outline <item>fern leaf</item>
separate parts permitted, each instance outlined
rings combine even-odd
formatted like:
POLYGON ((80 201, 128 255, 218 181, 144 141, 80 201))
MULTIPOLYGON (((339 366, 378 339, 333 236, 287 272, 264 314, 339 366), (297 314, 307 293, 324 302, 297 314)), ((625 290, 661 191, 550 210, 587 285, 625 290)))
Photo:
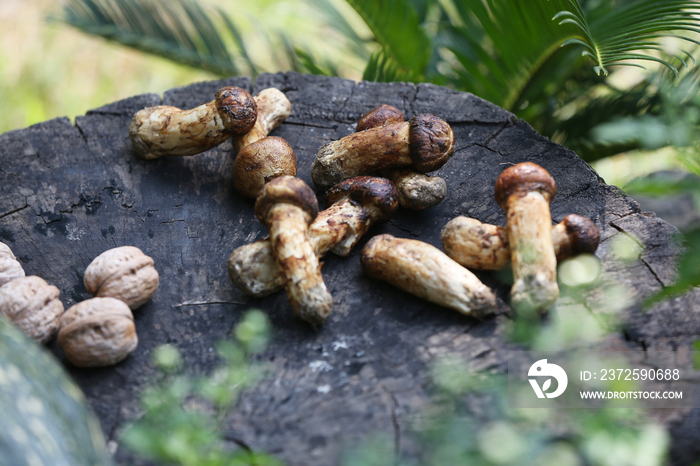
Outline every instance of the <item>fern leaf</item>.
POLYGON ((63 15, 58 19, 84 32, 118 42, 136 49, 161 56, 183 64, 207 70, 222 76, 241 74, 241 70, 236 62, 236 56, 229 51, 228 42, 235 44, 247 66, 247 71, 256 75, 257 69, 246 49, 240 34, 229 18, 219 9, 205 9, 193 0, 68 0, 63 9, 63 15))
POLYGON ((377 41, 382 47, 382 54, 389 58, 407 74, 422 74, 428 62, 430 51, 430 42, 425 32, 422 28, 420 18, 409 0, 386 0, 382 1, 370 0, 346 0, 359 14, 373 33, 377 41))
MULTIPOLYGON (((571 9, 558 12, 552 19, 562 25, 571 25, 577 29, 577 35, 563 42, 562 46, 577 44, 584 47, 583 54, 593 59, 596 63, 594 70, 599 74, 608 75, 608 67, 616 65, 624 65, 641 66, 630 62, 640 60, 657 62, 665 66, 678 76, 678 69, 674 64, 657 56, 648 54, 642 51, 662 51, 661 43, 657 40, 664 37, 674 37, 697 44, 698 40, 676 34, 676 30, 688 33, 700 33, 700 19, 696 16, 700 11, 700 5, 697 1, 677 0, 641 0, 631 1, 617 9, 612 10, 598 21, 589 22, 577 0, 568 0, 571 9)), ((686 68, 688 66, 680 56, 674 55, 686 68)))

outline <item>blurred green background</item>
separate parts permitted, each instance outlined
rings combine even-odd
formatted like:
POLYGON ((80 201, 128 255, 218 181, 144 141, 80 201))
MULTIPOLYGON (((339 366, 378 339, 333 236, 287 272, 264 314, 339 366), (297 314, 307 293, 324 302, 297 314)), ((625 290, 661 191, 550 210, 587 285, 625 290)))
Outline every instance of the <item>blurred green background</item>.
MULTIPOLYGON (((67 116, 72 119, 90 109, 137 94, 151 92, 161 94, 168 89, 198 81, 216 79, 221 75, 178 64, 155 55, 141 53, 113 42, 85 34, 53 18, 62 17, 62 3, 48 0, 0 0, 0 132, 22 128, 54 117, 67 116)), ((234 22, 255 68, 241 66, 241 75, 290 69, 337 75, 356 80, 367 75, 367 61, 386 49, 374 26, 371 16, 358 14, 357 2, 328 0, 233 2, 225 0, 198 2, 208 8, 218 8, 234 22)), ((548 92, 559 101, 528 106, 528 99, 518 103, 514 111, 547 136, 570 147, 589 160, 608 183, 624 186, 631 179, 657 170, 683 167, 673 147, 612 150, 599 160, 586 154, 586 138, 562 135, 559 128, 582 127, 577 118, 588 118, 589 129, 601 122, 581 112, 581 108, 596 107, 592 103, 619 92, 635 91, 651 75, 658 74, 659 65, 651 63, 646 70, 629 67, 612 68, 610 76, 577 89, 543 87, 542 93, 548 92)), ((460 82, 449 75, 461 72, 458 46, 446 46, 452 54, 448 56, 440 47, 454 32, 440 30, 441 16, 450 16, 450 28, 462 27, 463 18, 453 11, 460 8, 460 2, 440 1, 431 9, 430 2, 414 1, 425 30, 435 43, 430 45, 436 58, 429 58, 425 73, 409 74, 376 72, 373 78, 444 81, 448 85, 459 88, 460 82)), ((592 69, 595 63, 589 60, 582 81, 598 79, 592 69)), ((551 78, 564 83, 576 82, 574 75, 551 78)), ((497 59, 506 62, 508 58, 503 50, 497 59)), ((562 73, 563 66, 558 66, 551 74, 562 73)), ((479 91, 478 84, 466 90, 479 91)), ((569 54, 578 57, 580 49, 569 54)), ((581 4, 595 4, 600 2, 588 1, 581 4)))
MULTIPOLYGON (((571 148, 591 164, 606 181, 638 194, 659 195, 690 192, 700 204, 700 184, 693 179, 655 179, 629 182, 642 175, 672 167, 700 175, 700 103, 697 68, 690 57, 697 54, 698 17, 677 14, 682 8, 698 14, 698 2, 639 0, 317 0, 203 1, 169 0, 0 0, 0 134, 64 115, 72 119, 90 109, 141 93, 162 93, 171 88, 234 74, 252 75, 288 70, 340 76, 355 80, 431 82, 474 93, 510 110, 553 140, 571 148), (657 19, 659 6, 668 7, 659 30, 646 28, 647 38, 629 43, 632 33, 657 19), (646 68, 609 66, 641 51, 647 54, 646 68), (601 77, 600 43, 617 47, 604 60, 610 75, 601 77), (570 22, 560 26, 552 17, 563 8, 571 8, 570 22), (208 18, 186 5, 203 5, 208 18), (561 43, 574 38, 578 43, 560 49, 561 43), (179 19, 188 25, 178 33, 179 19), (685 42, 674 34, 696 38, 685 42), (583 34, 572 21, 586 26, 583 34), (672 30, 671 38, 656 36, 672 30), (679 52, 681 45, 691 53, 679 52)), ((473 373, 462 367, 437 367, 436 384, 446 393, 437 397, 433 426, 423 445, 437 464, 521 464, 525 445, 534 451, 535 464, 606 465, 662 465, 668 446, 668 435, 639 411, 605 409, 562 416, 561 423, 576 427, 568 438, 538 421, 500 408, 504 390, 496 378, 473 373), (460 395, 473 389, 497 398, 490 404, 498 409, 489 419, 470 421, 480 429, 465 430, 458 413, 460 395), (505 436, 523 448, 498 449, 505 436), (463 452, 466 438, 479 449, 463 452)), ((145 392, 144 407, 155 420, 144 416, 142 430, 131 436, 132 448, 148 456, 158 449, 163 460, 177 464, 202 464, 197 454, 208 455, 213 444, 218 461, 206 464, 232 464, 218 449, 221 431, 211 431, 205 443, 194 438, 186 451, 196 462, 186 463, 159 449, 168 439, 159 426, 176 424, 186 433, 197 434, 198 414, 169 409, 182 401, 167 403, 173 393, 190 395, 188 378, 176 374, 173 363, 161 386, 145 392)), ((574 346, 585 336, 586 320, 596 320, 581 302, 594 283, 562 288, 568 321, 551 319, 543 324, 516 320, 516 325, 525 329, 521 343, 537 349, 545 341, 574 346)), ((688 249, 681 263, 679 283, 665 289, 656 299, 676 295, 700 284, 700 228, 685 231, 688 249)), ((241 349, 229 349, 226 387, 239 376, 251 383, 258 370, 247 365, 245 338, 241 349)), ((362 448, 367 457, 349 464, 393 464, 391 448, 381 461, 383 446, 362 448)), ((205 380, 210 393, 227 395, 214 403, 230 410, 236 395, 205 380)), ((600 302, 618 302, 625 292, 611 287, 600 302)), ((614 323, 591 337, 591 342, 616 329, 614 323)), ((258 322, 263 330, 270 325, 258 322)))

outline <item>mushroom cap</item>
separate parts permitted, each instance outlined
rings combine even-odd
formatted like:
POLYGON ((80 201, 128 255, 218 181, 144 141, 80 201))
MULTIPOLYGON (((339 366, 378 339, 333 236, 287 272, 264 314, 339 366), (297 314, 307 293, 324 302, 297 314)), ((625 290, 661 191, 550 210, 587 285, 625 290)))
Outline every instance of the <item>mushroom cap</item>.
POLYGON ((260 193, 264 185, 274 178, 286 175, 295 176, 297 172, 297 166, 296 157, 292 148, 284 138, 272 136, 264 138, 245 147, 238 153, 233 165, 233 182, 236 189, 242 194, 251 198, 256 198, 260 193))
POLYGON ((283 175, 272 180, 265 185, 257 199, 255 205, 255 210, 257 218, 268 228, 267 214, 271 207, 281 203, 290 204, 298 207, 305 211, 308 215, 307 222, 310 223, 315 219, 318 214, 318 202, 312 189, 304 182, 300 179, 287 175, 283 175))
POLYGON ((388 124, 404 122, 405 118, 402 112, 393 106, 384 104, 369 111, 361 116, 356 127, 356 133, 370 128, 387 125, 388 124))
POLYGON ((257 107, 255 101, 251 95, 241 88, 231 86, 219 89, 216 95, 216 107, 225 129, 234 134, 242 134, 251 130, 256 122, 257 116, 257 107))
POLYGON ((377 208, 381 214, 380 221, 388 218, 395 212, 398 207, 398 193, 393 182, 385 178, 366 176, 358 176, 339 183, 329 189, 326 194, 326 204, 329 206, 337 203, 345 199, 365 205, 371 205, 377 208))
POLYGON ((556 194, 557 190, 555 181, 547 171, 538 165, 531 162, 525 162, 510 167, 504 170, 498 178, 495 185, 495 197, 498 204, 505 209, 505 205, 508 198, 514 194, 523 197, 530 192, 539 191, 549 203, 556 194))
POLYGON ((410 129, 409 132, 409 150, 413 165, 417 170, 424 173, 436 170, 443 166, 454 152, 455 136, 449 124, 443 120, 431 114, 418 114, 409 120, 410 129))
POLYGON ((567 233, 572 240, 572 253, 575 255, 586 253, 592 254, 596 251, 600 241, 600 233, 598 229, 595 225, 592 220, 582 216, 574 214, 570 214, 565 217, 562 222, 564 224, 567 233))

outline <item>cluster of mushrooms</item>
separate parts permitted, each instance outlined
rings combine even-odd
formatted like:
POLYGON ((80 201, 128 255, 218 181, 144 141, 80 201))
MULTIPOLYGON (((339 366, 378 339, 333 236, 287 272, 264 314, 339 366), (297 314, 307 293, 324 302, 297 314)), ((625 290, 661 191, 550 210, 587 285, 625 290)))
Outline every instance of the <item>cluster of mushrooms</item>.
MULTIPOLYGON (((321 146, 310 170, 315 187, 325 192, 327 209, 319 212, 316 194, 296 174, 296 159, 291 147, 283 138, 267 136, 291 114, 291 104, 280 90, 267 88, 253 98, 241 88, 227 87, 219 90, 214 101, 187 111, 167 106, 152 107, 137 112, 129 130, 136 154, 148 160, 167 155, 191 155, 202 152, 232 136, 235 155, 232 180, 237 191, 255 200, 255 216, 270 230, 268 238, 236 248, 227 261, 229 276, 238 289, 254 297, 265 297, 284 288, 294 312, 315 327, 321 326, 332 312, 333 300, 323 280, 320 260, 328 251, 345 258, 373 224, 387 220, 399 207, 420 210, 436 205, 447 196, 445 180, 425 174, 441 168, 453 154, 455 137, 448 123, 432 114, 418 114, 406 122, 401 111, 385 104, 360 117, 355 133, 321 146)), ((490 226, 463 216, 448 222, 441 235, 445 253, 427 243, 385 235, 373 237, 360 253, 364 272, 425 299, 480 319, 498 309, 496 295, 469 270, 497 270, 512 265, 515 282, 510 295, 513 308, 546 311, 557 300, 556 261, 598 248, 599 232, 591 220, 572 214, 552 228, 549 204, 557 189, 554 180, 544 169, 530 162, 506 168, 495 185, 496 200, 506 212, 507 227, 490 226)))
POLYGON ((79 367, 91 367, 112 365, 122 360, 136 348, 138 342, 132 311, 150 299, 158 288, 159 278, 153 260, 136 247, 124 246, 106 251, 95 258, 87 268, 84 275, 84 284, 87 291, 95 297, 78 303, 66 310, 59 298, 60 290, 37 276, 26 276, 21 265, 7 245, 0 242, 0 313, 8 317, 20 330, 40 344, 46 344, 57 333, 57 343, 71 363, 79 367))

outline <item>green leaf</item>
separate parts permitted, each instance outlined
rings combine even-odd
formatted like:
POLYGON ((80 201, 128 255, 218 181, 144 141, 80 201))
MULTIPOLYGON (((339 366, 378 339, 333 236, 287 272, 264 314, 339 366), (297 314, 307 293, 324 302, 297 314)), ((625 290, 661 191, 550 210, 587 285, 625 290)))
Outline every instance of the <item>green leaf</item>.
POLYGON ((677 296, 686 292, 697 286, 700 286, 700 269, 697 264, 700 263, 700 229, 684 233, 684 239, 688 247, 680 262, 678 269, 679 279, 672 285, 665 288, 650 298, 645 303, 646 307, 652 305, 666 299, 677 296))
POLYGON ((700 369, 700 340, 696 340, 693 345, 692 347, 693 355, 693 367, 696 371, 700 369))
POLYGON ((553 60, 564 58, 559 45, 575 33, 575 27, 558 27, 550 19, 568 3, 564 0, 522 2, 518 0, 463 0, 453 2, 454 8, 446 12, 446 18, 439 25, 436 40, 442 41, 445 50, 453 55, 457 63, 453 63, 454 77, 447 80, 456 88, 472 92, 513 112, 524 103, 524 96, 534 89, 543 89, 543 82, 552 80, 539 74, 553 60))
MULTIPOLYGON (((219 10, 205 10, 195 2, 190 0, 68 0, 63 9, 62 21, 87 33, 115 41, 145 52, 155 54, 191 66, 204 69, 222 76, 239 74, 241 70, 236 64, 233 55, 229 53, 224 38, 218 29, 227 30, 231 40, 239 46, 244 56, 248 56, 240 41, 240 35, 229 19, 219 10)), ((251 72, 255 71, 255 67, 251 67, 251 72)))
POLYGON ((373 33, 377 42, 382 46, 384 54, 393 60, 399 72, 415 75, 422 74, 428 62, 430 51, 430 42, 421 24, 419 17, 411 3, 407 0, 386 0, 382 1, 370 0, 346 0, 359 14, 373 33))
MULTIPOLYGON (((607 75, 609 67, 616 65, 641 66, 628 61, 633 60, 651 61, 659 63, 667 67, 677 75, 678 71, 677 67, 668 61, 640 51, 662 51, 660 39, 666 37, 673 37, 693 43, 699 43, 694 38, 678 35, 677 31, 700 33, 700 19, 696 16, 700 9, 698 2, 683 0, 642 0, 630 1, 611 10, 597 21, 589 21, 577 0, 568 0, 571 9, 560 11, 553 17, 553 21, 559 21, 560 25, 573 25, 577 30, 576 36, 564 41, 562 46, 577 44, 584 47, 584 54, 592 58, 596 63, 595 69, 597 73, 607 75)), ((686 67, 686 63, 679 55, 674 56, 686 67)))
POLYGON ((403 68, 383 49, 372 54, 363 75, 363 80, 381 82, 395 82, 399 81, 406 82, 418 81, 418 76, 409 70, 403 68))
POLYGON ((700 195, 700 187, 695 179, 686 176, 680 179, 671 179, 660 177, 653 177, 637 178, 631 181, 625 187, 625 191, 633 195, 637 195, 653 197, 657 197, 689 192, 696 192, 700 195))

